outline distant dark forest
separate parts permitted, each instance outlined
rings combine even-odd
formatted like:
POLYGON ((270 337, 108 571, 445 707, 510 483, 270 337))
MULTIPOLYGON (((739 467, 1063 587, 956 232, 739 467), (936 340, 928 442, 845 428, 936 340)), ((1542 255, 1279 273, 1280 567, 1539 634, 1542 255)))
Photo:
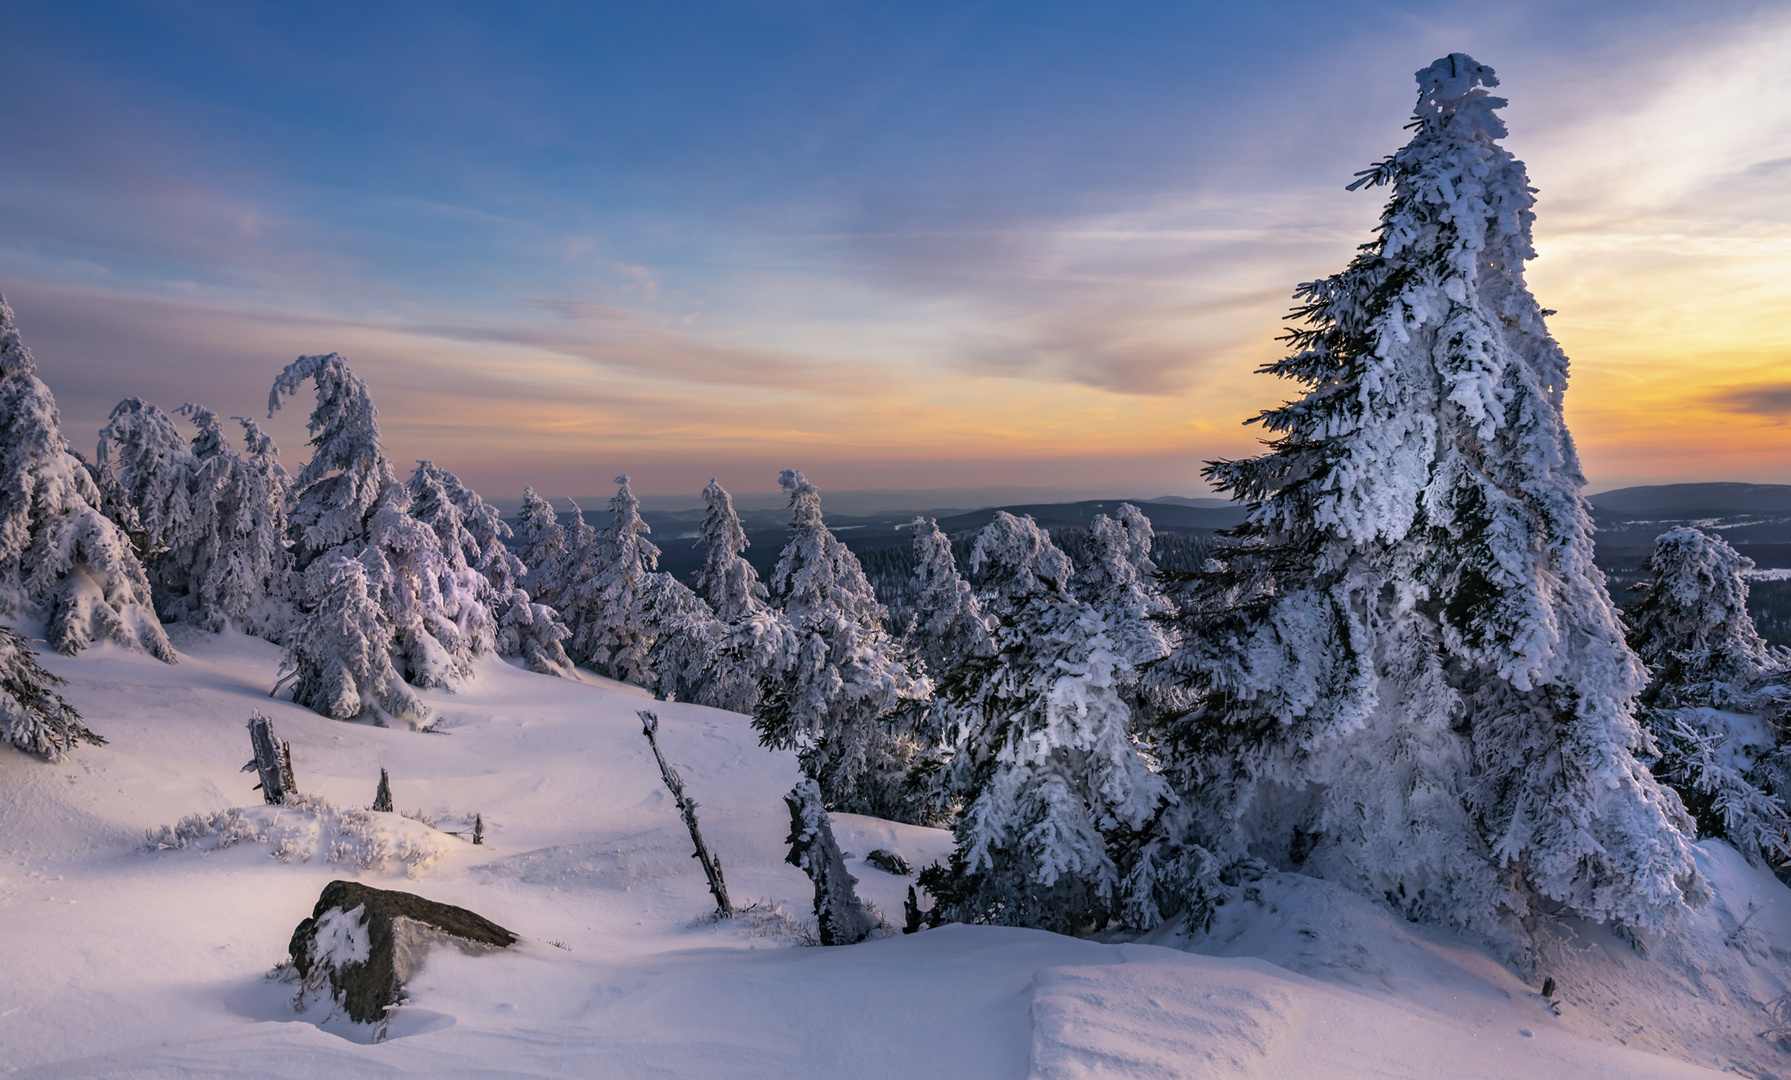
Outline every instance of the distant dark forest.
MULTIPOLYGON (((1687 484, 1608 491, 1591 497, 1597 528, 1597 560, 1607 577, 1614 602, 1623 607, 1657 536, 1671 527, 1689 525, 1720 534, 1761 568, 1791 568, 1791 485, 1687 484)), ((880 599, 890 608, 891 629, 900 632, 912 617, 914 558, 906 530, 914 511, 859 517, 828 515, 837 535, 858 555, 880 599)), ((1234 526, 1244 518, 1241 509, 1186 505, 1169 499, 1137 502, 1158 530, 1153 558, 1163 570, 1196 570, 1208 556, 1216 530, 1234 526)), ((1114 513, 1112 500, 1007 507, 1002 509, 1034 517, 1078 566, 1084 561, 1089 535, 1087 524, 1096 513, 1114 513)), ((662 550, 660 567, 690 583, 704 556, 696 537, 702 511, 644 513, 662 550)), ((1791 581, 1753 581, 1749 606, 1760 632, 1774 645, 1791 646, 1791 581)), ((770 510, 741 515, 752 545, 746 555, 763 578, 769 576, 787 533, 785 511, 770 510)), ((967 577, 975 533, 992 517, 994 510, 928 512, 953 539, 954 552, 967 577)), ((598 510, 590 520, 600 528, 606 516, 598 510)))

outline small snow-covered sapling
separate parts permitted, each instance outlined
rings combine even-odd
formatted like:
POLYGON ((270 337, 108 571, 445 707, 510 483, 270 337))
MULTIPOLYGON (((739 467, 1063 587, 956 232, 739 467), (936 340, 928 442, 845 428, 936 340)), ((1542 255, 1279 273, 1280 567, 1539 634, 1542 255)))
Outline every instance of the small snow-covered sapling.
POLYGON ((380 812, 392 812, 394 807, 387 770, 382 766, 380 770, 380 777, 374 801, 369 809, 380 812))
POLYGON ((790 850, 786 861, 804 871, 815 886, 814 906, 820 942, 823 946, 855 944, 876 934, 883 926, 881 918, 855 895, 856 879, 847 871, 843 856, 832 833, 830 820, 823 806, 819 785, 812 779, 805 779, 784 797, 791 814, 790 850))

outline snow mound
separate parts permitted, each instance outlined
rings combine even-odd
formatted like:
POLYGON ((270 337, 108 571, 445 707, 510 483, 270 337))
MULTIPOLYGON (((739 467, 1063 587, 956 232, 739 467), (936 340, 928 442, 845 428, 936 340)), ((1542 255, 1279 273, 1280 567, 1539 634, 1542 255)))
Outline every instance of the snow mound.
POLYGON ((418 819, 392 814, 339 806, 315 795, 297 794, 285 804, 230 808, 207 814, 195 814, 147 834, 145 848, 150 851, 185 850, 214 851, 249 843, 269 845, 271 856, 283 862, 309 863, 317 860, 354 866, 359 870, 381 872, 396 864, 410 879, 421 876, 461 842, 418 819))
MULTIPOLYGON (((1247 958, 1416 1014, 1482 1028, 1569 1033, 1607 1044, 1755 1077, 1791 1077, 1791 1056, 1780 1019, 1791 1007, 1791 892, 1764 867, 1753 867, 1729 844, 1709 839, 1694 848, 1699 867, 1714 893, 1713 903, 1683 915, 1661 933, 1634 937, 1582 918, 1544 916, 1534 921, 1537 964, 1528 984, 1472 936, 1407 921, 1387 906, 1328 882, 1293 873, 1271 873, 1241 887, 1204 932, 1154 934, 1152 940, 1214 957, 1247 958), (1552 999, 1537 991, 1552 978, 1552 999)), ((1131 996, 1110 985, 1108 996, 1131 996)))
POLYGON ((1292 1026, 1297 1007, 1293 996, 1255 971, 1142 962, 1118 967, 1094 966, 1040 971, 1033 981, 1031 1075, 1042 1080, 1068 1080, 1106 1076, 1159 1077, 1255 1075, 1292 1026))

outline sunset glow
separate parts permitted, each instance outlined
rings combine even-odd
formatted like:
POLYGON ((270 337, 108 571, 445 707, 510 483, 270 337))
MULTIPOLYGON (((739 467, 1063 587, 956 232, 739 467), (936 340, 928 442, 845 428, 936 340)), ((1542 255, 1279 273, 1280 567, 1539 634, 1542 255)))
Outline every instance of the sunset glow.
MULTIPOLYGON (((1107 487, 1143 495, 1202 494, 1201 460, 1250 452, 1260 434, 1240 422, 1294 391, 1252 371, 1272 358, 1293 284, 1338 270, 1371 232, 1384 192, 1344 192, 1352 173, 1399 145, 1413 68, 1446 49, 1467 49, 1499 69, 1513 148, 1540 189, 1532 286, 1575 365, 1567 410, 1594 487, 1694 479, 1782 481, 1791 473, 1791 201, 1791 20, 1741 5, 1711 5, 1696 20, 1671 7, 1607 6, 1568 16, 1534 4, 1494 24, 1465 7, 1447 24, 1380 9, 1371 18, 1288 4, 1262 16, 1056 10, 1032 24, 1015 13, 815 16, 720 12, 706 31, 641 18, 495 28, 466 10, 411 45, 361 45, 270 13, 182 23, 137 9, 116 13, 108 37, 76 36, 74 19, 40 11, 22 32, 21 106, 4 118, 9 163, 0 181, 0 281, 80 449, 121 396, 257 414, 278 367, 300 353, 342 351, 373 386, 394 458, 433 457, 500 499, 530 483, 555 494, 589 495, 626 470, 646 493, 694 493, 711 474, 743 491, 770 489, 777 468, 800 465, 825 488, 1107 487), (1090 33, 1119 41, 1096 71, 1061 65, 1062 48, 1090 33), (688 62, 745 39, 758 44, 699 73, 688 62), (562 42, 602 31, 614 39, 587 58, 562 42)), ((299 416, 282 414, 275 427, 289 461, 303 460, 299 416)))

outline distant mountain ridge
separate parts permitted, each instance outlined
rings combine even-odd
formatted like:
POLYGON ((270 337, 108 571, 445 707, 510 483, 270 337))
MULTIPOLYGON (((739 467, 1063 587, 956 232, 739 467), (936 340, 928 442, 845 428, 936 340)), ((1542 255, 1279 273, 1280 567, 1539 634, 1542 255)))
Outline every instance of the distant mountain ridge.
POLYGON ((1664 512, 1676 518, 1741 514, 1780 513, 1791 514, 1791 484, 1756 484, 1725 482, 1711 482, 1627 487, 1599 493, 1588 498, 1597 509, 1634 516, 1664 512))

